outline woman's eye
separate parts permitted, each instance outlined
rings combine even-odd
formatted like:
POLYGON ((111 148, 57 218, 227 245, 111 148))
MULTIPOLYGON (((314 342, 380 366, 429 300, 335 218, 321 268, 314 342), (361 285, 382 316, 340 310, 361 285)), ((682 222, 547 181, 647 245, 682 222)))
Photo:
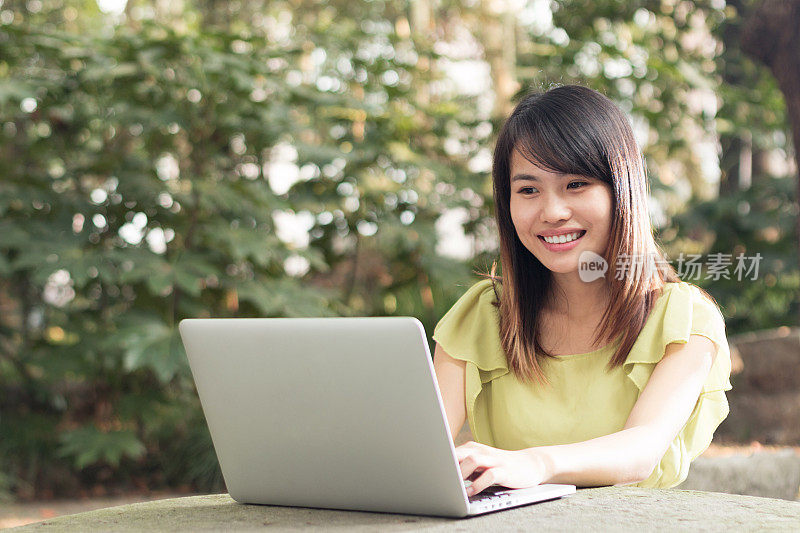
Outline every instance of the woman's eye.
MULTIPOLYGON (((575 181, 568 184, 567 188, 579 189, 589 185, 589 182, 583 181, 575 181), (576 187, 570 187, 574 185, 576 187)), ((518 190, 519 194, 527 195, 534 194, 538 190, 533 187, 523 187, 518 190)))

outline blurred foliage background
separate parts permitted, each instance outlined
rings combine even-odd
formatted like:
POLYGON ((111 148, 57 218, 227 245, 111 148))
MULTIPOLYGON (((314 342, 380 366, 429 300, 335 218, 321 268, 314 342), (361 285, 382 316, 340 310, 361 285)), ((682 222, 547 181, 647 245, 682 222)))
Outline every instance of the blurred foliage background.
POLYGON ((222 481, 176 327, 186 317, 412 315, 429 330, 498 254, 491 208, 490 168, 494 134, 520 94, 556 84, 581 83, 605 93, 630 116, 647 161, 651 183, 653 220, 670 260, 684 253, 762 255, 756 280, 686 279, 711 291, 725 312, 729 334, 798 323, 799 299, 797 171, 785 98, 770 70, 741 52, 740 29, 759 2, 618 1, 284 0, 0 0, 0 491, 20 498, 174 487, 205 491, 220 490, 222 481))

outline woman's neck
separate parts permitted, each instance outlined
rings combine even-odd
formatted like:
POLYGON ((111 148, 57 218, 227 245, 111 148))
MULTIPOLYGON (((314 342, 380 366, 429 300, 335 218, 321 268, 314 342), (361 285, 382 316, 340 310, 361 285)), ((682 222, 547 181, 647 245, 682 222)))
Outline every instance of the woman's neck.
POLYGON ((596 317, 603 314, 610 303, 610 295, 608 283, 602 278, 589 282, 582 281, 576 272, 565 274, 553 274, 553 284, 550 300, 546 308, 549 312, 567 318, 571 321, 580 321, 596 317))

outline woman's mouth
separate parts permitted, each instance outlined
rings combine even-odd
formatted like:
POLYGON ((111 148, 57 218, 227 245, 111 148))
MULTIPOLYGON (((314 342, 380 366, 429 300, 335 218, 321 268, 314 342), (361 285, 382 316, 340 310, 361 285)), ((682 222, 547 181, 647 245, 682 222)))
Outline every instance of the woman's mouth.
POLYGON ((579 231, 553 237, 548 237, 546 241, 542 235, 537 236, 548 250, 556 252, 569 250, 575 247, 582 238, 586 234, 586 230, 581 230, 579 231), (548 240, 552 241, 554 242, 548 242, 548 240))

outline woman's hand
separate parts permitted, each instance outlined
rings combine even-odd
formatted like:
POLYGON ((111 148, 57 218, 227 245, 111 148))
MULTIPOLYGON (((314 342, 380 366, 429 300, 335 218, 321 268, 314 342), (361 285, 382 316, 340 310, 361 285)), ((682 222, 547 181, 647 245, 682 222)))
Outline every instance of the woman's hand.
POLYGON ((547 462, 544 457, 536 452, 535 448, 516 451, 506 451, 474 442, 468 442, 456 448, 456 454, 462 474, 462 479, 472 479, 472 485, 466 490, 469 496, 476 494, 494 484, 510 488, 529 488, 545 482, 550 478, 547 469, 547 462))

